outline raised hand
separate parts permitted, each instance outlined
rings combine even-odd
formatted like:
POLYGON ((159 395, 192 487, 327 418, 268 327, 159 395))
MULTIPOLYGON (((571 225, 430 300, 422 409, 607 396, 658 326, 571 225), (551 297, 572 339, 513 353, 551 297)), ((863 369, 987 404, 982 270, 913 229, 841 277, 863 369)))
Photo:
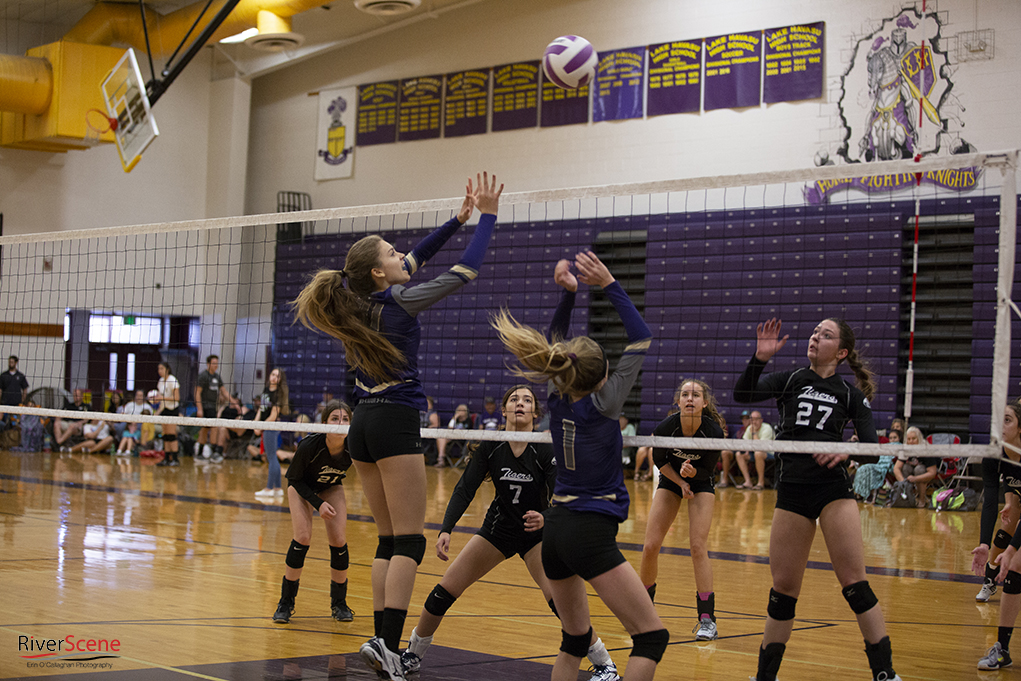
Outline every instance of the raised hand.
POLYGON ((609 270, 592 251, 578 253, 575 259, 575 265, 578 271, 577 279, 583 283, 590 285, 597 285, 604 288, 616 281, 609 270))
POLYGON ((457 216, 458 221, 463 225, 470 219, 475 205, 475 198, 471 179, 469 177, 466 189, 466 195, 457 216))
POLYGON ((557 262, 554 273, 554 279, 555 283, 571 292, 576 292, 578 287, 578 281, 574 274, 570 272, 570 260, 562 259, 557 262))
POLYGON ((501 183, 497 189, 497 179, 494 174, 490 180, 487 172, 483 172, 481 175, 477 175, 477 186, 474 195, 474 203, 481 213, 486 214, 497 214, 499 199, 505 186, 501 183))
POLYGON ((757 325, 757 343, 755 357, 760 361, 766 362, 780 350, 784 347, 790 335, 784 335, 782 339, 778 336, 783 322, 777 318, 773 318, 757 325))

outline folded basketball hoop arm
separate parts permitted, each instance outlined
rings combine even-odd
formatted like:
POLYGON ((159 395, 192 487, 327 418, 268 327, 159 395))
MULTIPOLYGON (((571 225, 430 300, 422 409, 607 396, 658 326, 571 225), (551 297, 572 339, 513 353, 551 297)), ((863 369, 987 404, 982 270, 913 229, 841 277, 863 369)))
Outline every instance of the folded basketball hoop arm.
POLYGON ((178 63, 173 63, 174 58, 184 45, 200 20, 214 0, 208 0, 205 7, 173 53, 161 73, 162 79, 156 79, 152 60, 152 56, 145 19, 145 9, 143 0, 139 0, 142 16, 142 22, 145 33, 146 45, 152 78, 146 84, 147 96, 152 107, 198 52, 202 48, 233 10, 240 0, 228 0, 187 48, 178 63))

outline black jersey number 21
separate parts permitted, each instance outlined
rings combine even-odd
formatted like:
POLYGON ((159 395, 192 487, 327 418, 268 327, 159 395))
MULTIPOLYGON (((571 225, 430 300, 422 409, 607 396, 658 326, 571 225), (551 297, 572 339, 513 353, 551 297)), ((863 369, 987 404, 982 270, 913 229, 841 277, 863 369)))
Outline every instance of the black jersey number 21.
POLYGON ((815 429, 823 430, 825 424, 833 411, 833 407, 822 405, 817 405, 810 402, 799 402, 796 420, 796 425, 801 426, 810 426, 813 411, 818 411, 822 416, 815 425, 815 429))

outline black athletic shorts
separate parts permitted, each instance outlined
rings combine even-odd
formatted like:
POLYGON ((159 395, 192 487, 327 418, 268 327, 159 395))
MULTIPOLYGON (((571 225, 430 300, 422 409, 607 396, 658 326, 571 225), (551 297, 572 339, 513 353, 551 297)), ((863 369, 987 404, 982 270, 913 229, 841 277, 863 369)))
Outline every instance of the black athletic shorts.
POLYGON ((544 512, 545 521, 543 530, 542 559, 545 575, 553 581, 577 575, 586 580, 591 580, 627 561, 615 543, 619 524, 618 519, 599 513, 573 511, 562 506, 554 506, 544 512))
POLYGON ((216 418, 217 411, 217 407, 215 403, 211 404, 205 404, 204 402, 202 406, 203 410, 203 418, 216 418))
POLYGON ((543 541, 543 529, 532 532, 524 532, 520 527, 514 529, 506 527, 498 523, 484 523, 476 534, 489 542, 508 559, 517 554, 523 559, 528 552, 543 541))
POLYGON ((158 415, 163 416, 171 416, 175 417, 179 415, 179 407, 171 409, 166 408, 158 415))
POLYGON ((347 440, 352 459, 358 461, 371 463, 393 456, 423 453, 423 444, 420 431, 420 418, 418 410, 410 406, 383 401, 379 398, 368 398, 360 402, 354 410, 347 440))
POLYGON ((818 519, 824 507, 834 501, 842 499, 855 499, 852 479, 845 480, 837 479, 815 483, 797 483, 780 481, 777 485, 777 497, 776 508, 792 512, 812 520, 818 519))
MULTIPOLYGON (((715 487, 711 479, 702 480, 698 480, 690 478, 682 478, 688 483, 692 493, 708 493, 715 494, 715 487)), ((683 492, 679 485, 676 484, 661 473, 659 477, 658 488, 667 490, 683 498, 683 492)))

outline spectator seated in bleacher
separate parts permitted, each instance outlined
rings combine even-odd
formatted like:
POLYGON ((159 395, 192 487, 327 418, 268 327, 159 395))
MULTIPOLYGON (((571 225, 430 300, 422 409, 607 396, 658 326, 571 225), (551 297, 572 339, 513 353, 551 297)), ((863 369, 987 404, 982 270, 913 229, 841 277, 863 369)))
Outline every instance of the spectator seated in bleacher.
POLYGON ((97 419, 85 423, 82 430, 84 439, 69 448, 70 452, 82 452, 95 453, 100 452, 109 448, 114 444, 114 438, 111 432, 110 426, 107 422, 97 419))
MULTIPOLYGON (((866 502, 873 502, 875 493, 885 484, 887 476, 892 473, 895 456, 880 456, 878 462, 860 465, 855 474, 853 482, 855 494, 866 502)), ((888 443, 896 445, 901 443, 901 433, 897 430, 890 430, 887 434, 888 443)))
POLYGON ((490 430, 492 431, 499 430, 503 422, 502 416, 496 407, 496 402, 493 397, 487 396, 484 400, 484 410, 478 416, 476 428, 482 430, 490 430))
MULTIPOLYGON (((894 465, 893 473, 897 481, 906 480, 913 483, 916 489, 916 507, 921 508, 926 508, 927 488, 930 482, 936 478, 940 461, 939 457, 911 456, 913 457, 899 456, 894 465)), ((905 433, 905 444, 926 447, 924 436, 919 428, 912 426, 905 433)))
MULTIPOLYGON (((772 452, 761 451, 752 452, 738 452, 736 456, 738 465, 744 480, 741 488, 748 489, 761 490, 765 488, 765 472, 767 458, 772 457, 772 452), (758 482, 753 486, 750 478, 748 463, 753 454, 754 457, 758 482)), ((743 434, 742 439, 747 440, 774 440, 774 433, 772 427, 764 421, 760 412, 756 410, 751 412, 748 425, 743 434)))
MULTIPOLYGON (((83 441, 83 428, 86 422, 82 419, 66 418, 59 417, 54 421, 53 430, 54 439, 62 451, 69 451, 71 446, 83 441)), ((64 410, 74 412, 88 411, 88 409, 84 403, 84 397, 82 389, 76 388, 73 392, 73 403, 65 399, 64 410)))
MULTIPOLYGON (((121 435, 116 452, 116 455, 129 456, 144 443, 142 436, 145 424, 134 422, 127 422, 121 435)), ((121 414, 132 415, 151 415, 154 410, 145 400, 145 393, 141 390, 136 390, 132 401, 124 405, 121 409, 121 414)))
MULTIPOLYGON (((447 466, 449 464, 447 453, 448 446, 451 448, 451 459, 456 451, 458 459, 465 445, 465 440, 456 440, 452 441, 446 438, 437 438, 437 447, 438 451, 437 460, 435 467, 440 468, 447 466)), ((474 429, 475 424, 474 419, 469 411, 467 404, 458 404, 453 417, 450 420, 447 426, 448 429, 465 429, 469 430, 474 429)))
MULTIPOLYGON (((294 457, 296 450, 302 439, 308 435, 308 432, 292 431, 281 431, 281 444, 276 453, 278 461, 283 463, 292 461, 294 457)), ((312 421, 306 414, 296 414, 295 423, 311 423, 312 421)))
MULTIPOLYGON (((217 463, 224 458, 232 459, 245 458, 251 455, 250 447, 254 436, 254 430, 241 426, 236 428, 220 427, 215 429, 213 440, 216 444, 211 461, 217 463)), ((237 394, 229 396, 228 403, 221 408, 217 416, 218 418, 228 420, 253 421, 257 411, 246 406, 237 394)), ((254 454, 258 455, 258 446, 256 445, 254 454)))
MULTIPOLYGON (((735 459, 735 452, 728 450, 721 450, 721 462, 722 470, 720 480, 717 487, 724 488, 728 486, 731 480, 731 472, 735 459)), ((743 436, 750 422, 749 410, 743 410, 741 413, 741 426, 734 435, 734 439, 743 439, 743 436)))

